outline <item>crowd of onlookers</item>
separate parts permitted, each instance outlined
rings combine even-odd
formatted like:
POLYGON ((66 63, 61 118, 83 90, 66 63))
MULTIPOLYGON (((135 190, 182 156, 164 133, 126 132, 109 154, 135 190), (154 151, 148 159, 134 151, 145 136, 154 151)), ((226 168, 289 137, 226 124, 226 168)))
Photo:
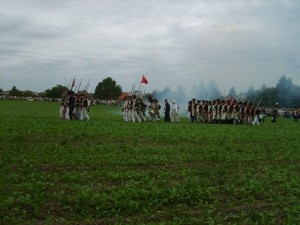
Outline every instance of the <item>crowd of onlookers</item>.
POLYGON ((278 110, 281 117, 287 118, 291 118, 298 117, 300 120, 300 108, 283 108, 279 110, 278 110))
MULTIPOLYGON (((27 97, 9 96, 0 96, 0 100, 15 100, 32 101, 41 101, 56 102, 60 102, 61 100, 61 98, 53 98, 35 97, 27 97)), ((112 100, 94 99, 90 99, 91 105, 118 105, 122 104, 122 101, 120 100, 112 100)))

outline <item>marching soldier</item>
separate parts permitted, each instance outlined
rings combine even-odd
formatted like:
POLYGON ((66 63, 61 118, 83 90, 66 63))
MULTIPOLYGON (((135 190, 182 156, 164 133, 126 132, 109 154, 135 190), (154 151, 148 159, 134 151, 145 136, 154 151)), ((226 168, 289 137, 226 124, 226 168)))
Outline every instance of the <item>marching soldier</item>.
POLYGON ((205 101, 203 107, 202 116, 203 114, 203 119, 204 123, 207 123, 208 121, 208 101, 205 101))
POLYGON ((141 121, 147 121, 146 117, 145 116, 145 110, 147 105, 143 102, 143 99, 139 98, 138 105, 138 114, 141 119, 141 121))
POLYGON ((165 115, 164 118, 164 122, 171 122, 170 115, 170 104, 169 104, 167 99, 165 99, 165 104, 164 111, 165 115))
POLYGON ((277 108, 278 102, 274 105, 272 113, 272 117, 271 121, 274 123, 276 123, 277 119, 277 112, 278 114, 277 108))
POLYGON ((66 119, 66 111, 68 103, 68 89, 66 89, 62 95, 62 97, 60 101, 60 111, 59 109, 60 114, 60 118, 62 119, 66 119))
POLYGON ((221 112, 221 122, 223 125, 226 121, 227 113, 227 106, 224 99, 223 101, 222 99, 221 112))
POLYGON ((253 117, 252 125, 256 125, 255 124, 259 125, 260 123, 259 124, 259 119, 260 111, 258 107, 254 107, 253 105, 253 111, 254 119, 253 117))
POLYGON ((293 118, 295 122, 298 122, 298 118, 299 116, 298 115, 299 113, 297 109, 295 108, 293 112, 293 118))
POLYGON ((247 108, 247 113, 248 117, 247 124, 251 125, 252 124, 253 116, 253 107, 251 102, 250 102, 247 108))
POLYGON ((81 101, 82 107, 81 109, 80 120, 87 120, 88 122, 89 118, 89 104, 88 99, 86 94, 83 94, 82 97, 81 101))
POLYGON ((68 105, 69 107, 69 117, 71 121, 74 117, 77 121, 78 118, 74 112, 75 106, 75 95, 74 91, 69 91, 68 105))
POLYGON ((141 122, 141 119, 138 112, 138 100, 135 94, 134 96, 133 94, 132 99, 133 99, 132 102, 132 122, 137 122, 135 121, 141 122))
POLYGON ((244 124, 249 124, 250 112, 250 107, 251 107, 248 101, 245 105, 244 110, 244 121, 243 119, 244 124))
POLYGON ((77 94, 75 102, 75 111, 74 113, 76 114, 77 118, 80 118, 82 113, 81 110, 82 112, 82 104, 83 94, 77 94))
POLYGON ((212 109, 212 123, 216 123, 217 121, 217 105, 218 107, 217 102, 216 100, 213 100, 212 109))
POLYGON ((65 107, 66 109, 65 102, 65 97, 62 97, 60 101, 60 108, 59 113, 60 111, 60 117, 61 119, 65 119, 65 107))
POLYGON ((208 101, 208 118, 207 119, 208 123, 211 123, 212 122, 213 112, 212 114, 213 110, 213 106, 211 101, 208 101))
POLYGON ((237 101, 234 100, 233 104, 232 108, 233 106, 232 112, 232 116, 233 124, 235 124, 235 125, 239 123, 239 106, 237 102, 237 101))
POLYGON ((124 121, 127 122, 129 121, 128 116, 128 112, 129 98, 127 95, 124 100, 123 106, 122 110, 123 116, 124 121))
POLYGON ((156 120, 160 120, 159 116, 159 112, 160 106, 157 99, 153 99, 155 100, 151 101, 151 105, 149 107, 149 114, 151 118, 151 121, 155 122, 156 120))
POLYGON ((132 120, 133 103, 133 99, 131 95, 128 99, 127 110, 127 114, 128 122, 131 122, 132 120))
POLYGON ((191 99, 193 100, 191 101, 189 111, 190 109, 189 113, 190 111, 190 122, 195 122, 193 121, 197 122, 196 114, 197 108, 196 100, 195 99, 191 99))
POLYGON ((179 115, 178 117, 179 106, 177 105, 175 100, 172 101, 171 112, 171 122, 179 122, 179 115))
POLYGON ((226 106, 227 111, 226 118, 226 123, 231 124, 232 122, 232 113, 233 109, 232 102, 231 100, 228 100, 226 106))
POLYGON ((217 122, 220 123, 222 122, 222 103, 220 99, 217 99, 217 122))

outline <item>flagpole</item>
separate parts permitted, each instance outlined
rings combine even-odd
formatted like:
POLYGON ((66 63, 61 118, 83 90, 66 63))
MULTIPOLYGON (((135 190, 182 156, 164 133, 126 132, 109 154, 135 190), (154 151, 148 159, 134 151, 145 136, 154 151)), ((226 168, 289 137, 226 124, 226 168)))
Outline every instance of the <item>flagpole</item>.
POLYGON ((148 84, 148 82, 144 75, 143 75, 141 80, 140 83, 139 87, 139 91, 140 93, 141 84, 143 83, 148 84))
POLYGON ((131 95, 133 92, 133 91, 135 84, 133 83, 130 93, 131 95))
POLYGON ((71 87, 72 81, 72 77, 71 77, 68 87, 69 90, 71 87))

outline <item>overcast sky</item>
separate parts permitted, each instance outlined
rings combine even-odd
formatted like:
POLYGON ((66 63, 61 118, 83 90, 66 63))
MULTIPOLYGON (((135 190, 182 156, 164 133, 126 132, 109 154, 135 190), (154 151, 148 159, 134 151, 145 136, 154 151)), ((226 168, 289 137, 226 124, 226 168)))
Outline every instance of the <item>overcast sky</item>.
POLYGON ((211 80, 215 82, 220 90, 229 90, 232 86, 239 92, 245 91, 251 86, 258 90, 264 83, 268 87, 275 86, 282 74, 292 79, 294 84, 300 85, 300 0, 150 0, 0 0, 0 88, 10 90, 14 85, 21 90, 43 91, 58 84, 63 85, 75 76, 83 80, 82 87, 91 79, 89 91, 93 93, 96 85, 106 77, 111 77, 122 87, 123 91, 129 91, 135 82, 138 86, 143 74, 147 77, 149 84, 144 86, 148 92, 156 89, 161 90, 167 86, 174 90, 181 84, 187 91, 202 81, 206 84, 211 80))

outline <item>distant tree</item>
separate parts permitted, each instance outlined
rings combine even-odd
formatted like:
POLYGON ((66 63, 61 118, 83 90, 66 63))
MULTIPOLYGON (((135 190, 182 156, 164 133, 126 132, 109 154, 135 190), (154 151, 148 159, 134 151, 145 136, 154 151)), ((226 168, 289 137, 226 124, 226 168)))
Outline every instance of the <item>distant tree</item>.
POLYGON ((67 87, 60 85, 56 85, 56 86, 50 89, 45 90, 45 97, 50 98, 61 98, 63 93, 64 93, 67 88, 67 87))
POLYGON ((32 92, 34 91, 25 90, 27 91, 23 91, 22 94, 23 97, 33 97, 37 96, 36 93, 32 92))
POLYGON ((255 94, 256 94, 254 89, 253 86, 250 86, 247 91, 246 94, 247 97, 250 98, 252 97, 253 98, 255 94))
POLYGON ((296 108, 300 108, 300 87, 295 87, 294 90, 294 94, 292 99, 291 100, 291 107, 296 108))
POLYGON ((278 103, 278 92, 277 88, 273 87, 269 88, 266 89, 266 90, 261 93, 261 99, 262 97, 261 104, 259 105, 263 106, 270 107, 274 106, 277 101, 278 103))
POLYGON ((293 85, 292 80, 287 78, 284 74, 279 80, 276 86, 276 87, 280 92, 285 91, 290 91, 292 89, 293 85))
POLYGON ((289 107, 291 106, 293 89, 294 87, 291 79, 288 79, 284 74, 279 80, 279 81, 276 86, 278 93, 278 101, 280 102, 281 106, 285 107, 289 107))
POLYGON ((46 95, 45 90, 44 92, 40 92, 39 91, 38 96, 43 98, 47 96, 46 95))
POLYGON ((104 79, 101 81, 103 82, 99 82, 95 89, 94 97, 96 98, 103 99, 116 99, 121 95, 122 91, 122 89, 120 85, 117 85, 116 81, 115 81, 110 77, 108 77, 104 79))
MULTIPOLYGON (((300 91, 299 89, 298 94, 295 94, 291 100, 291 104, 290 107, 296 108, 300 108, 300 91)), ((299 88, 300 90, 300 87, 298 87, 299 88)))
POLYGON ((267 88, 268 87, 264 84, 263 84, 260 90, 260 92, 264 92, 267 88))
POLYGON ((0 93, 3 92, 4 92, 4 90, 0 88, 0 93))
POLYGON ((22 91, 20 91, 20 90, 15 87, 17 86, 13 86, 13 88, 9 91, 9 95, 11 96, 15 96, 19 97, 22 96, 22 91))

